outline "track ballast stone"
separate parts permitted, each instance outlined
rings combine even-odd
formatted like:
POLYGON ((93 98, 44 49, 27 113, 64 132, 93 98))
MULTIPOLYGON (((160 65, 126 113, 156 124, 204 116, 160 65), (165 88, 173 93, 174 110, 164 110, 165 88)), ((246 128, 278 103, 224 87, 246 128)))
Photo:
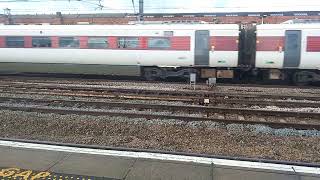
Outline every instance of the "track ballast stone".
POLYGON ((213 122, 193 122, 187 123, 182 121, 170 120, 150 120, 135 118, 136 119, 122 117, 90 116, 47 114, 15 111, 0 110, 0 115, 0 137, 28 139, 72 143, 121 147, 163 150, 171 151, 201 153, 217 155, 259 158, 292 161, 320 163, 320 135, 319 131, 298 131, 290 129, 276 130, 263 126, 255 125, 231 125, 225 126, 221 124, 213 122))

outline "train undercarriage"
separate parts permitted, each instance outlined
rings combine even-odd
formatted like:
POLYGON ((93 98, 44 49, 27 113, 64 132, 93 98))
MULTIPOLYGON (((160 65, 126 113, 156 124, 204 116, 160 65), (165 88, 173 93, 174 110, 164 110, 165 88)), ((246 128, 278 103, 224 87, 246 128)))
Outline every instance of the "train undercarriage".
POLYGON ((205 80, 209 78, 215 78, 219 81, 226 81, 236 83, 279 83, 299 85, 308 85, 320 82, 320 70, 308 70, 286 69, 268 69, 246 68, 183 68, 171 68, 149 67, 144 67, 142 70, 142 76, 147 80, 156 80, 158 79, 163 80, 171 78, 189 79, 191 73, 195 73, 197 75, 197 79, 201 80, 205 80))
POLYGON ((320 70, 296 69, 270 69, 254 68, 254 66, 243 66, 231 68, 225 67, 214 68, 210 67, 168 67, 146 66, 131 66, 97 65, 86 65, 46 64, 24 63, 1 63, 0 70, 1 74, 29 73, 50 74, 72 74, 95 75, 120 76, 141 77, 147 80, 163 80, 177 78, 186 81, 190 79, 190 74, 195 73, 198 81, 204 82, 210 78, 216 78, 217 82, 221 82, 251 84, 289 84, 300 85, 319 84, 320 80, 320 70))

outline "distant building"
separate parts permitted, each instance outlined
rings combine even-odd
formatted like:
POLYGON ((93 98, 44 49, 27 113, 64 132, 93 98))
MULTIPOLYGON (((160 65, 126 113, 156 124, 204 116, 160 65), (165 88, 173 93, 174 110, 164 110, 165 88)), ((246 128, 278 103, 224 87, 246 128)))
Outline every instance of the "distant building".
MULTIPOLYGON (((248 12, 226 13, 191 13, 169 14, 146 14, 144 15, 146 23, 172 22, 181 23, 181 22, 190 23, 210 23, 229 24, 233 23, 242 24, 256 24, 265 23, 269 24, 286 22, 287 23, 296 23, 303 20, 310 23, 320 21, 320 11, 312 11, 310 12, 268 12, 264 13, 260 12, 248 12)), ((56 15, 8 15, 6 14, 0 15, 0 24, 48 24, 68 24, 72 25, 77 24, 126 24, 136 22, 138 20, 134 14, 123 14, 119 13, 115 14, 107 13, 109 14, 63 14, 58 11, 56 15)))

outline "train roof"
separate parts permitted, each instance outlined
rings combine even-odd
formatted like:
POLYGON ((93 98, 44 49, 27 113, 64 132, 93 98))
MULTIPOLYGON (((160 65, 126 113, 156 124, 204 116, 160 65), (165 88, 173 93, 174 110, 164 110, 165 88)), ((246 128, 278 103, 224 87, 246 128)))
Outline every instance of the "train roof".
POLYGON ((128 30, 132 29, 139 30, 188 30, 192 29, 193 30, 220 29, 231 29, 229 30, 239 29, 239 25, 235 24, 155 24, 157 25, 151 24, 153 25, 145 24, 136 24, 134 25, 4 25, 0 26, 0 30, 33 30, 53 30, 51 29, 62 30, 66 29, 71 30, 93 30, 91 29, 100 30, 109 30, 107 29, 114 30, 116 29, 121 30, 128 30))
POLYGON ((276 29, 320 29, 320 23, 305 24, 301 23, 302 24, 267 24, 257 25, 257 29, 264 29, 266 30, 271 29, 269 30, 276 29))

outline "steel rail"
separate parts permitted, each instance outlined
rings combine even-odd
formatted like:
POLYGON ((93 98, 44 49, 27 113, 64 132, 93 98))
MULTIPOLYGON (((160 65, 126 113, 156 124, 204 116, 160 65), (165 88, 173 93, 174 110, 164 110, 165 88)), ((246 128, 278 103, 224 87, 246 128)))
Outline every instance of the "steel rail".
POLYGON ((124 94, 122 93, 131 94, 138 94, 164 96, 186 96, 192 98, 215 98, 219 97, 226 98, 244 98, 242 99, 251 98, 277 99, 288 99, 305 100, 320 101, 320 96, 307 96, 291 95, 269 94, 263 94, 253 93, 249 94, 239 93, 226 93, 207 91, 201 91, 183 90, 179 91, 169 90, 162 90, 140 89, 121 88, 107 87, 93 87, 89 85, 81 85, 77 86, 69 85, 41 85, 41 83, 36 84, 32 82, 32 85, 4 85, 6 86, 0 84, 0 88, 10 89, 12 88, 19 89, 36 89, 57 90, 80 91, 98 92, 105 93, 124 94))
POLYGON ((117 116, 133 118, 146 118, 147 120, 152 119, 172 119, 184 121, 188 122, 195 121, 209 121, 218 122, 226 124, 242 124, 255 125, 259 124, 269 126, 278 129, 283 128, 306 129, 310 130, 311 129, 315 129, 320 130, 320 123, 299 123, 283 122, 261 121, 252 120, 228 119, 211 118, 205 117, 184 116, 178 115, 167 115, 155 114, 143 113, 121 112, 99 111, 94 110, 80 109, 69 109, 55 108, 44 106, 39 107, 39 106, 23 106, 4 105, 0 105, 0 109, 6 110, 32 112, 45 113, 68 114, 86 115, 99 116, 117 116))
MULTIPOLYGON (((108 79, 94 78, 83 79, 78 77, 68 77, 66 76, 62 78, 58 78, 53 75, 44 74, 46 75, 25 76, 23 75, 9 75, 5 76, 5 75, 0 76, 0 82, 8 83, 33 83, 31 82, 40 83, 50 83, 63 84, 71 82, 77 83, 87 81, 88 85, 100 83, 115 83, 119 82, 128 83, 137 83, 146 84, 163 83, 177 85, 185 85, 185 82, 177 81, 173 81, 175 82, 156 80, 152 81, 148 81, 141 79, 130 79, 122 78, 116 77, 118 78, 109 77, 108 79)), ((244 87, 242 86, 253 88, 272 88, 287 89, 292 88, 304 90, 305 89, 320 89, 320 86, 300 86, 280 84, 271 84, 255 83, 251 84, 245 83, 222 83, 218 83, 218 87, 244 87)), ((202 82, 198 82, 199 85, 206 85, 206 83, 202 82)))
POLYGON ((230 99, 226 98, 228 99, 210 99, 211 104, 228 104, 247 105, 261 105, 270 106, 289 107, 299 107, 297 108, 305 107, 309 107, 320 108, 320 102, 308 102, 290 101, 273 101, 267 100, 269 101, 258 100, 240 99, 230 99))
POLYGON ((4 101, 3 102, 15 100, 16 101, 23 101, 41 103, 63 103, 63 105, 69 105, 80 104, 92 106, 103 107, 116 107, 136 109, 143 109, 162 110, 171 111, 173 112, 178 111, 198 113, 206 113, 208 117, 212 113, 232 114, 251 115, 263 115, 267 116, 288 117, 314 118, 320 118, 320 113, 312 112, 307 112, 285 111, 262 110, 258 109, 238 108, 227 108, 217 107, 199 106, 177 105, 148 104, 142 103, 111 102, 99 101, 70 100, 52 99, 36 99, 28 98, 6 97, 0 97, 0 101, 4 101))
POLYGON ((63 90, 61 91, 32 91, 4 91, 0 89, 1 94, 2 93, 15 94, 21 94, 25 95, 25 94, 46 95, 52 95, 59 96, 72 97, 97 98, 102 99, 100 98, 118 99, 139 100, 148 100, 169 101, 174 101, 194 103, 199 103, 199 101, 203 102, 203 99, 188 97, 167 96, 146 95, 125 94, 117 94, 107 93, 87 92, 79 92, 77 93, 63 90))
MULTIPOLYGON (((71 97, 75 96, 76 97, 87 97, 116 99, 141 100, 147 100, 170 101, 175 101, 188 103, 199 104, 203 103, 205 98, 198 97, 180 96, 181 97, 175 96, 169 96, 145 95, 123 94, 104 93, 90 92, 75 93, 75 92, 70 93, 70 91, 62 90, 58 92, 50 91, 51 92, 43 91, 15 91, 13 92, 9 90, 5 91, 0 89, 0 92, 5 93, 23 94, 50 95, 62 96, 71 97)), ((320 102, 313 101, 309 102, 289 101, 284 101, 286 100, 281 101, 261 100, 247 99, 243 99, 221 98, 217 97, 215 98, 207 98, 210 100, 210 104, 219 104, 242 105, 257 105, 287 107, 299 107, 297 108, 306 107, 312 107, 316 108, 320 107, 320 102)))

